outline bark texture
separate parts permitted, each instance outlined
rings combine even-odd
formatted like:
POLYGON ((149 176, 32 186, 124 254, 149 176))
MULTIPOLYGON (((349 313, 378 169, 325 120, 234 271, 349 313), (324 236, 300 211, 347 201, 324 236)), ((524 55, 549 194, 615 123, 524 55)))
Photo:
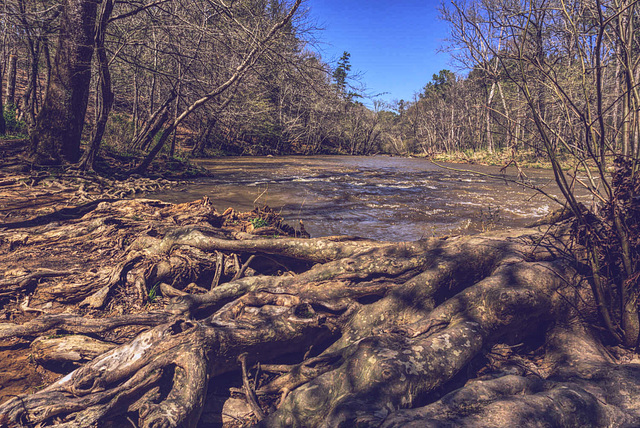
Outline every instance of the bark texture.
POLYGON ((640 369, 622 349, 606 349, 589 326, 597 312, 589 298, 589 288, 563 258, 564 242, 557 235, 526 229, 398 243, 378 242, 347 237, 301 238, 266 211, 242 214, 229 210, 219 214, 206 199, 187 204, 173 205, 150 200, 104 201, 79 217, 28 227, 0 230, 0 260, 5 267, 3 283, 12 292, 0 294, 7 321, 0 324, 0 339, 5 349, 32 353, 35 365, 60 373, 58 380, 37 391, 25 386, 25 393, 0 404, 0 425, 16 426, 53 425, 65 427, 108 426, 172 427, 177 426, 343 427, 552 426, 637 426, 640 422, 640 369), (270 220, 266 235, 249 220, 258 217, 270 220))
POLYGON ((43 105, 36 119, 35 127, 31 136, 32 148, 36 162, 43 164, 59 164, 63 162, 76 163, 80 156, 80 144, 88 100, 91 75, 91 63, 94 47, 96 13, 98 0, 65 0, 61 6, 61 16, 57 50, 55 55, 51 77, 43 105))

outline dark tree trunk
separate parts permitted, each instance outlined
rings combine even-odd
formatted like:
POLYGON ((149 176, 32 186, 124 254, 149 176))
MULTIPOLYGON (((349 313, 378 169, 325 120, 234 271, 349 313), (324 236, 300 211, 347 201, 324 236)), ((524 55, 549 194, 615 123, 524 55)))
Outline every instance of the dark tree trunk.
POLYGON ((199 132, 198 136, 191 153, 195 156, 203 156, 205 146, 206 146, 212 130, 215 126, 217 118, 214 116, 208 120, 204 128, 199 132))
POLYGON ((46 164, 59 164, 63 162, 76 163, 80 156, 80 142, 88 100, 91 75, 91 60, 93 53, 97 2, 92 0, 66 0, 62 7, 58 46, 54 61, 51 79, 42 108, 37 117, 35 127, 31 137, 32 148, 36 162, 46 164))
POLYGON ((38 64, 40 56, 40 42, 36 40, 34 41, 29 41, 29 70, 27 87, 22 97, 22 103, 19 119, 24 119, 28 124, 31 129, 35 121, 35 114, 36 94, 38 87, 38 64))
POLYGON ((3 71, 0 67, 0 135, 4 135, 6 132, 6 124, 4 118, 4 112, 2 84, 3 71))
POLYGON ((139 133, 134 137, 131 147, 135 149, 146 150, 151 143, 152 140, 168 119, 168 107, 171 102, 177 95, 172 91, 166 101, 153 113, 148 121, 139 133))
POLYGON ((6 104, 11 105, 15 104, 15 92, 17 73, 17 55, 11 54, 9 58, 8 64, 7 77, 7 84, 6 104))
POLYGON ((219 106, 215 113, 211 115, 205 127, 199 135, 192 151, 192 155, 197 156, 203 156, 205 147, 208 143, 209 138, 212 131, 215 127, 217 123, 218 119, 220 115, 226 108, 235 97, 235 91, 219 106))
POLYGON ((109 65, 104 44, 107 23, 113 9, 113 0, 105 0, 98 25, 96 36, 95 45, 97 57, 99 64, 99 78, 102 102, 98 111, 98 116, 90 145, 83 155, 80 164, 82 169, 87 170, 93 170, 96 156, 98 152, 102 138, 104 134, 109 114, 114 100, 114 96, 111 87, 111 77, 109 69, 109 65))

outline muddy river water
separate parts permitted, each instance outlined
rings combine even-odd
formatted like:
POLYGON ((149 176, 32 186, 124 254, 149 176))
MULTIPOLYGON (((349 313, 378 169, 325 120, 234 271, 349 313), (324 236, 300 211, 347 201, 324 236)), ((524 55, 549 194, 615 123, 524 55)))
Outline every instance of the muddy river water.
MULTIPOLYGON (((324 156, 288 156, 284 157, 232 157, 201 161, 201 165, 213 172, 214 178, 201 179, 192 185, 148 196, 171 202, 186 202, 208 195, 220 213, 230 206, 240 210, 249 210, 258 205, 267 205, 280 211, 287 222, 295 226, 300 218, 311 236, 350 235, 393 241, 415 240, 423 237, 475 232, 507 226, 521 226, 531 223, 557 207, 556 203, 535 192, 502 179, 442 168, 425 159, 382 156, 366 157, 324 156)), ((550 171, 537 170, 524 170, 531 183, 544 188, 547 193, 560 195, 550 171)), ((508 168, 505 174, 501 174, 498 167, 447 165, 454 168, 499 175, 512 179, 516 178, 517 172, 513 167, 508 168)))

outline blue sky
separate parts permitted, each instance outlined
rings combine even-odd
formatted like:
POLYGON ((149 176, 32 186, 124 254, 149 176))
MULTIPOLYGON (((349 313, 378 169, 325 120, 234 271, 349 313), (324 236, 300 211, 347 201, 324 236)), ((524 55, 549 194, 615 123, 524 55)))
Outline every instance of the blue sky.
POLYGON ((453 68, 446 53, 437 53, 438 49, 443 46, 447 33, 447 24, 438 19, 439 0, 307 0, 306 5, 310 10, 309 18, 324 30, 317 32, 316 37, 320 42, 317 48, 324 60, 333 64, 345 50, 351 54, 352 71, 362 72, 362 82, 368 87, 371 94, 389 92, 378 97, 388 101, 402 99, 411 100, 414 93, 419 92, 435 73, 444 68, 453 68))

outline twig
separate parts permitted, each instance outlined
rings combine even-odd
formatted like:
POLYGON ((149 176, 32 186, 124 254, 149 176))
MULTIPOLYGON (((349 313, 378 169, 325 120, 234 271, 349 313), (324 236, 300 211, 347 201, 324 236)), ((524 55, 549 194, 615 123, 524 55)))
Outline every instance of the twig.
POLYGON ((311 345, 305 353, 303 357, 303 361, 306 361, 310 354, 313 348, 313 345, 311 345))
POLYGON ((217 252, 216 265, 216 269, 214 277, 212 281, 210 289, 212 289, 218 286, 220 281, 221 275, 224 268, 224 254, 221 252, 217 252))
POLYGON ((256 364, 256 372, 254 378, 254 385, 255 389, 260 389, 259 380, 260 382, 259 375, 261 367, 261 366, 259 362, 256 364))
POLYGON ((30 296, 25 296, 23 303, 19 305, 20 310, 25 313, 31 312, 40 313, 45 313, 45 311, 41 309, 29 307, 30 300, 30 296))
POLYGON ((257 201, 268 191, 268 183, 264 191, 253 201, 253 205, 255 206, 257 201))
POLYGON ((264 419, 265 415, 258 403, 257 396, 254 389, 250 385, 247 373, 246 362, 247 353, 243 353, 237 357, 241 364, 242 372, 243 385, 245 392, 245 396, 249 405, 257 418, 260 421, 264 419))
MULTIPOLYGON (((245 390, 244 388, 231 387, 229 390, 230 393, 237 394, 246 395, 245 390)), ((255 390, 256 396, 266 396, 272 394, 271 392, 267 392, 258 390, 255 390)))
POLYGON ((299 365, 272 364, 267 364, 260 367, 267 372, 274 373, 286 373, 290 372, 296 367, 299 365))
MULTIPOLYGON (((235 266, 236 276, 240 271, 241 267, 238 255, 234 253, 233 256, 234 268, 235 266)), ((234 274, 234 278, 235 280, 235 276, 234 274)))
POLYGON ((515 159, 511 159, 507 164, 500 169, 501 174, 502 173, 506 173, 506 169, 512 164, 517 168, 518 174, 518 178, 521 180, 525 178, 528 178, 525 173, 524 173, 515 159))
POLYGON ((248 259, 234 276, 232 280, 236 280, 242 277, 244 274, 246 270, 255 257, 255 255, 251 255, 248 259))

